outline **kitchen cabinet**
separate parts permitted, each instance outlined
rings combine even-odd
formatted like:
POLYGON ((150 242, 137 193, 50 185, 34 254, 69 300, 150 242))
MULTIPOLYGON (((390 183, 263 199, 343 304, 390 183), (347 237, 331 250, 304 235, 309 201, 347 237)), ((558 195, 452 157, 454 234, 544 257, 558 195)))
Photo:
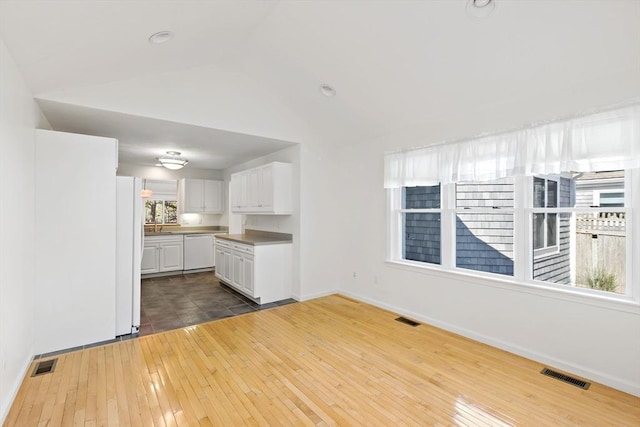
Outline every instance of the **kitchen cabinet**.
POLYGON ((232 282, 231 281, 232 258, 231 251, 231 246, 228 242, 215 238, 215 273, 218 278, 228 283, 232 282))
POLYGON ((206 213, 211 214, 223 212, 223 188, 222 181, 215 180, 193 179, 181 179, 179 184, 178 193, 178 207, 179 213, 206 213))
POLYGON ((254 282, 253 278, 254 270, 253 246, 247 245, 233 244, 232 258, 233 274, 231 278, 231 284, 243 292, 252 296, 254 296, 254 282))
POLYGON ((228 285, 257 302, 261 304, 291 298, 291 264, 292 260, 291 243, 286 243, 259 245, 250 245, 216 238, 216 276, 228 285))
POLYGON ((159 273, 183 270, 183 235, 178 236, 149 236, 145 238, 141 267, 141 274, 146 274, 159 273))
POLYGON ((237 213, 264 214, 292 214, 292 167, 290 163, 273 162, 262 166, 239 172, 231 175, 231 183, 230 188, 231 194, 232 212, 237 213))

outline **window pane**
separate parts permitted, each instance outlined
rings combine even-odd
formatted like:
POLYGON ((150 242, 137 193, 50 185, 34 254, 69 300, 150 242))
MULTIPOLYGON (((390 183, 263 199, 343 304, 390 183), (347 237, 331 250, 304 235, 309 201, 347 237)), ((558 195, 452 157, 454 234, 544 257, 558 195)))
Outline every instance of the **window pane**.
POLYGON ((544 218, 545 214, 541 213, 533 213, 533 249, 540 249, 544 247, 544 218))
POLYGON ((469 209, 478 208, 511 208, 514 206, 513 201, 513 179, 503 179, 478 183, 472 183, 468 182, 456 184, 456 206, 459 208, 469 209))
POLYGON ((164 201, 164 222, 167 223, 177 223, 177 201, 164 201))
POLYGON ((549 213, 547 216, 547 237, 546 246, 548 247, 557 245, 557 239, 556 241, 557 233, 557 214, 553 213, 549 213))
POLYGON ((440 185, 435 186, 428 186, 406 187, 405 188, 403 208, 408 209, 439 209, 441 206, 441 198, 440 185))
POLYGON ((533 183, 533 207, 545 207, 545 180, 540 178, 534 178, 533 183))
POLYGON ((558 251, 549 255, 535 258, 533 265, 533 279, 583 288, 590 288, 604 291, 624 294, 626 285, 626 244, 625 221, 624 215, 618 215, 609 218, 604 212, 574 214, 570 213, 560 213, 556 214, 558 242, 558 251), (572 240, 571 231, 571 220, 575 220, 575 234, 572 240), (573 263, 575 270, 570 271, 573 263), (571 247, 572 242, 576 247, 571 247))
POLYGON ((624 192, 615 192, 613 193, 600 193, 599 199, 599 207, 624 207, 624 192))
POLYGON ((405 238, 403 247, 404 255, 404 259, 424 262, 436 264, 440 264, 441 260, 440 253, 441 242, 440 221, 440 213, 404 213, 404 234, 405 238))
MULTIPOLYGON (((565 213, 557 214, 547 214, 547 246, 557 246, 555 250, 534 258, 533 265, 533 279, 556 283, 569 284, 571 279, 571 264, 570 260, 571 252, 570 246, 571 242, 570 234, 571 214, 565 213), (559 242, 555 239, 559 233, 559 242)), ((543 246, 536 247, 536 240, 534 234, 534 249, 541 249, 543 246)), ((545 214, 534 214, 534 217, 539 216, 543 218, 545 214)), ((534 218, 534 230, 537 221, 534 218)))
POLYGON ((156 208, 156 201, 151 200, 147 200, 146 202, 145 200, 145 223, 154 223, 154 217, 155 219, 157 215, 156 208))
POLYGON ((626 271, 626 245, 625 220, 624 215, 611 218, 605 213, 600 212, 595 214, 576 214, 576 278, 577 286, 590 288, 619 293, 625 293, 626 271))
POLYGON ((555 181, 548 180, 547 183, 547 206, 545 207, 557 207, 557 182, 555 181))
POLYGON ((496 214, 492 213, 458 213, 456 220, 456 267, 513 276, 513 213, 496 214))

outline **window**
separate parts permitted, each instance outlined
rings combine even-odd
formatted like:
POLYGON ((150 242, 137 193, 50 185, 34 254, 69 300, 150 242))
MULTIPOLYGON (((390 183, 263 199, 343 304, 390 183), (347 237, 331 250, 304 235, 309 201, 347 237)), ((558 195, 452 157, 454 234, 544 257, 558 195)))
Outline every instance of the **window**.
POLYGON ((514 202, 513 179, 504 179, 478 183, 468 182, 456 184, 456 266, 462 268, 511 276, 514 272, 513 247, 513 229, 514 223, 513 212, 514 202))
POLYGON ((177 224, 177 201, 173 200, 145 200, 145 224, 177 224))
POLYGON ((398 236, 390 240, 389 259, 419 266, 498 277, 511 277, 515 282, 544 284, 550 287, 570 287, 590 294, 595 291, 630 295, 630 274, 626 267, 632 245, 626 234, 626 225, 631 213, 625 194, 630 194, 631 174, 615 170, 616 182, 600 179, 596 185, 607 188, 617 184, 622 190, 600 192, 604 201, 615 201, 601 206, 584 205, 577 202, 592 196, 594 182, 588 174, 566 172, 558 175, 528 177, 524 176, 479 182, 463 182, 426 186, 405 187, 390 190, 389 200, 391 209, 390 236, 398 236))
POLYGON ((599 207, 624 207, 624 192, 613 191, 611 192, 599 192, 599 207))
POLYGON ((440 226, 441 216, 441 198, 440 185, 434 186, 404 187, 402 206, 403 244, 403 259, 435 264, 440 264, 441 260, 441 230, 440 226))
MULTIPOLYGON (((558 241, 558 217, 557 213, 545 212, 538 211, 533 213, 532 219, 533 237, 533 248, 537 256, 551 253, 557 251, 558 241)), ((558 181, 544 178, 533 177, 533 208, 558 208, 558 181)))

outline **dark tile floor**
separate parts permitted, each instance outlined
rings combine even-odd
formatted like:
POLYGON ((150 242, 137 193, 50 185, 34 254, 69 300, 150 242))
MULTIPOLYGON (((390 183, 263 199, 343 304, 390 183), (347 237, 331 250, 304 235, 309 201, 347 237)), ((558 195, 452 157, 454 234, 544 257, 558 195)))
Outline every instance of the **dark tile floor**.
POLYGON ((147 335, 167 330, 179 328, 245 313, 295 302, 293 298, 273 303, 259 305, 228 287, 221 284, 212 272, 190 274, 143 279, 141 287, 141 322, 139 336, 147 335))

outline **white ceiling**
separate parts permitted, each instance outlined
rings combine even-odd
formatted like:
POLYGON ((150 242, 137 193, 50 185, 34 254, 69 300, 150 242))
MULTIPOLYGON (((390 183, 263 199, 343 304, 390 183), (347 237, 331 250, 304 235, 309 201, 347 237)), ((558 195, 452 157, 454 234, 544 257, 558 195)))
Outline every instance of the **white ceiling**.
POLYGON ((305 142, 314 140, 329 144, 359 141, 422 123, 475 114, 494 105, 523 106, 533 98, 578 95, 590 87, 606 91, 608 82, 627 80, 632 91, 611 94, 612 103, 640 96, 640 2, 636 0, 551 1, 539 0, 496 0, 496 12, 486 19, 471 18, 466 12, 467 0, 218 1, 1 1, 0 6, 0 33, 54 128, 106 134, 122 138, 123 157, 138 162, 155 147, 160 151, 168 147, 206 157, 206 164, 215 165, 215 156, 233 157, 238 145, 253 144, 249 151, 281 141, 305 142), (164 45, 149 45, 147 36, 161 30, 175 31, 175 39, 164 45), (317 89, 322 82, 335 86, 338 96, 325 99, 317 89), (161 120, 157 133, 149 132, 145 118, 161 120))
POLYGON ((193 168, 222 170, 232 166, 291 146, 293 143, 221 130, 114 112, 101 110, 44 100, 39 100, 39 104, 43 112, 51 123, 55 123, 56 130, 64 132, 111 137, 119 140, 119 159, 121 163, 145 166, 153 166, 158 163, 157 158, 166 154, 167 151, 181 151, 181 157, 189 159, 189 166, 193 168))

